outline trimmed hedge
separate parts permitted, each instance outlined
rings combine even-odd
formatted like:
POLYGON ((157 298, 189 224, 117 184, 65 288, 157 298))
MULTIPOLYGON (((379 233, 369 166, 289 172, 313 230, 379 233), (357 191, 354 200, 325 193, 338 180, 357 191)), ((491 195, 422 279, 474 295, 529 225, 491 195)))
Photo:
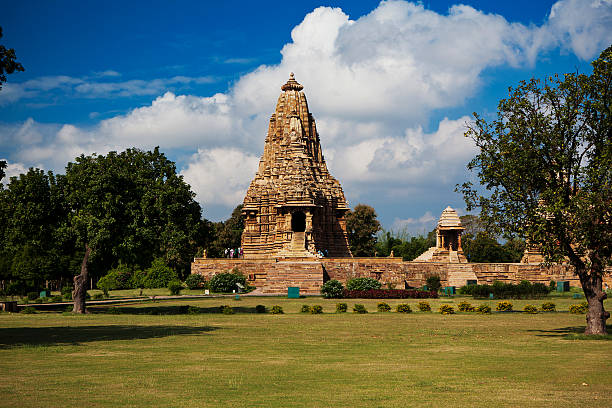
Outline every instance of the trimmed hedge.
POLYGON ((533 284, 530 282, 525 280, 518 284, 505 283, 500 281, 496 281, 491 285, 471 285, 463 286, 459 289, 459 293, 465 295, 470 295, 476 298, 487 298, 492 293, 496 299, 517 299, 540 298, 545 296, 549 293, 550 289, 547 285, 540 283, 533 284))
POLYGON ((345 289, 343 292, 343 297, 346 298, 378 299, 405 299, 410 298, 415 299, 438 298, 438 293, 433 291, 410 290, 398 289, 381 289, 359 290, 351 290, 345 289))

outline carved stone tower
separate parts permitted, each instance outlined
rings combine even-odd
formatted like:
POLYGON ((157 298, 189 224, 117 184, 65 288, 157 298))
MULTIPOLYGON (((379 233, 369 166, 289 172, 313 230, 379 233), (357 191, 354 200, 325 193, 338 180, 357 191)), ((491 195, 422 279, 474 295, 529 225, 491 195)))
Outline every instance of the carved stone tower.
POLYGON ((349 209, 340 183, 330 175, 323 156, 314 118, 309 111, 302 85, 296 81, 292 72, 289 79, 281 88, 275 111, 271 116, 263 153, 258 170, 247 192, 242 210, 245 217, 245 227, 242 237, 244 258, 305 257, 316 257, 319 251, 331 257, 350 257, 346 231, 345 214, 349 209))

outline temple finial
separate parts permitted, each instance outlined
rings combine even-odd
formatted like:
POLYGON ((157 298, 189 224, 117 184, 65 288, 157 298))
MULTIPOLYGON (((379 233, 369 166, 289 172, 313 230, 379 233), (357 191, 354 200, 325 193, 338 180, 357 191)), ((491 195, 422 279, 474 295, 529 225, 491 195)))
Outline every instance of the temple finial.
POLYGON ((289 79, 285 84, 281 86, 281 90, 283 91, 287 91, 291 90, 300 91, 303 89, 303 86, 296 81, 294 77, 294 73, 292 72, 291 71, 289 79))

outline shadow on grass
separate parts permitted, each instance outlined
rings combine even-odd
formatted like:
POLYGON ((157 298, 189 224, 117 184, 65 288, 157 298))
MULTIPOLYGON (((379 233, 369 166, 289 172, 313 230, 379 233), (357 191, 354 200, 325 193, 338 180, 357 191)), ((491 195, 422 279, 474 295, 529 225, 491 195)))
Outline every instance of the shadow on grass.
POLYGON ((148 326, 126 325, 103 325, 99 326, 44 327, 0 328, 0 349, 4 349, 25 346, 46 346, 69 345, 78 345, 82 343, 97 341, 130 340, 156 338, 178 335, 189 335, 205 333, 219 329, 218 327, 204 326, 174 326, 166 325, 148 326))
MULTIPOLYGON (((211 307, 200 307, 187 305, 173 306, 166 306, 161 305, 157 306, 146 306, 142 307, 130 306, 124 306, 118 307, 114 306, 104 307, 89 307, 88 310, 90 313, 111 314, 145 315, 181 315, 216 314, 223 313, 221 306, 211 307)), ((229 304, 234 313, 257 313, 256 308, 254 307, 242 307, 229 304)))
MULTIPOLYGON (((542 337, 547 337, 560 338, 570 340, 612 340, 612 334, 602 335, 585 335, 584 332, 587 326, 573 326, 567 327, 547 330, 526 330, 529 332, 541 333, 535 336, 542 337)), ((612 333, 612 325, 606 325, 608 333, 612 333)))

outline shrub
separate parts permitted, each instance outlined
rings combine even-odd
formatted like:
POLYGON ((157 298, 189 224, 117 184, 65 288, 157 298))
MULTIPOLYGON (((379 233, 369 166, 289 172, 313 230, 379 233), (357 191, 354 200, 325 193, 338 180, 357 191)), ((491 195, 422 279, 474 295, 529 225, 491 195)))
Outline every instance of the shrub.
POLYGON ((31 301, 38 299, 39 295, 39 293, 37 292, 28 292, 27 295, 27 299, 31 301))
POLYGON ((198 307, 194 306, 188 306, 187 310, 187 314, 193 315, 198 314, 200 313, 200 309, 198 307))
POLYGON ((263 305, 256 305, 255 309, 256 313, 266 313, 266 307, 263 305))
POLYGON ((315 305, 310 308, 310 313, 313 314, 321 314, 323 313, 323 309, 321 305, 315 305))
POLYGON ((491 307, 485 304, 481 304, 476 308, 476 312, 480 314, 490 314, 491 312, 491 307))
POLYGON ((324 298, 342 298, 344 289, 342 283, 337 280, 332 279, 324 283, 321 288, 321 293, 324 298))
POLYGON ((403 303, 397 305, 396 310, 399 313, 411 313, 412 311, 410 305, 403 303))
POLYGON ((28 306, 21 310, 21 313, 26 314, 33 314, 37 313, 36 309, 32 306, 28 306))
POLYGON ((221 308, 220 309, 221 313, 226 314, 233 314, 235 313, 232 307, 228 305, 223 305, 219 307, 221 308))
POLYGON ((379 312, 388 312, 392 309, 391 308, 388 303, 382 302, 381 302, 377 304, 378 313, 379 312))
POLYGON ((63 301, 63 297, 60 295, 55 295, 57 296, 53 296, 51 299, 52 302, 61 302, 63 301))
POLYGON ((524 313, 533 314, 537 314, 537 307, 533 305, 529 304, 526 304, 523 310, 524 313))
POLYGON ((428 302, 422 301, 418 303, 418 309, 422 312, 424 312, 431 311, 431 307, 428 302))
POLYGON ((469 303, 465 301, 463 301, 459 303, 458 306, 459 311, 464 312, 474 312, 476 308, 469 303))
POLYGON ((541 310, 545 312, 553 312, 556 310, 556 306, 554 303, 550 302, 546 302, 541 305, 541 310))
POLYGON ((310 313, 311 311, 311 307, 308 305, 302 305, 300 312, 303 313, 310 313))
POLYGON ((357 278, 351 279, 347 281, 347 288, 350 292, 350 290, 358 290, 362 291, 374 289, 381 289, 381 282, 375 279, 366 277, 364 278, 357 278))
POLYGON ((454 314, 455 312, 453 307, 447 304, 443 304, 445 305, 441 305, 439 309, 439 313, 445 315, 450 314, 454 314))
POLYGON ((202 275, 194 273, 192 273, 186 278, 185 283, 190 290, 193 290, 203 288, 206 281, 202 275))
POLYGON ((413 298, 417 299, 428 298, 438 298, 438 292, 429 291, 415 290, 393 289, 392 290, 386 289, 373 289, 364 291, 358 290, 343 290, 343 298, 374 299, 400 299, 413 298))
POLYGON ((532 284, 528 281, 523 281, 517 285, 506 283, 500 281, 496 281, 491 285, 471 285, 460 288, 460 293, 471 295, 476 298, 487 298, 491 292, 496 298, 504 299, 505 298, 538 298, 548 295, 549 289, 545 284, 539 283, 532 284))
POLYGON ((64 299, 70 300, 72 299, 72 295, 73 287, 70 285, 66 285, 61 288, 61 294, 64 299))
POLYGON ((348 307, 346 303, 337 303, 336 306, 336 313, 343 313, 347 312, 348 307))
POLYGON ((278 305, 274 305, 273 307, 272 305, 271 312, 273 314, 284 314, 282 307, 278 305))
POLYGON ((556 290, 556 282, 554 280, 550 280, 549 285, 549 291, 553 291, 556 290))
POLYGON ((167 266, 162 258, 157 258, 152 262, 151 266, 144 271, 144 276, 143 281, 138 283, 143 287, 148 288, 161 288, 168 287, 171 281, 178 281, 178 276, 174 270, 167 266))
POLYGON ((507 312, 508 311, 512 311, 513 307, 512 303, 506 301, 502 301, 497 304, 496 309, 498 311, 503 311, 507 312))
POLYGON ((104 299, 104 294, 102 293, 97 293, 93 296, 93 300, 100 300, 104 299))
POLYGON ((105 276, 101 277, 97 283, 97 287, 103 291, 107 296, 109 290, 126 289, 132 288, 132 277, 133 271, 128 265, 120 263, 116 268, 110 270, 105 276))
POLYGON ((427 283, 428 290, 435 292, 439 291, 441 287, 441 283, 440 278, 439 276, 433 275, 434 276, 429 276, 426 280, 426 285, 427 283))
POLYGON ((245 276, 236 269, 231 272, 221 273, 214 276, 210 279, 209 284, 210 289, 214 292, 223 293, 230 293, 234 290, 238 289, 237 283, 239 283, 246 288, 246 280, 245 276))
POLYGON ((355 304, 353 308, 353 313, 357 313, 362 314, 368 313, 364 305, 362 304, 355 304))
POLYGON ((588 312, 588 304, 587 302, 583 302, 580 304, 573 304, 569 306, 569 313, 574 314, 584 314, 588 312))
POLYGON ((172 281, 168 284, 168 288, 169 290, 171 295, 180 295, 180 293, 183 288, 183 283, 178 280, 174 280, 176 281, 172 281))

